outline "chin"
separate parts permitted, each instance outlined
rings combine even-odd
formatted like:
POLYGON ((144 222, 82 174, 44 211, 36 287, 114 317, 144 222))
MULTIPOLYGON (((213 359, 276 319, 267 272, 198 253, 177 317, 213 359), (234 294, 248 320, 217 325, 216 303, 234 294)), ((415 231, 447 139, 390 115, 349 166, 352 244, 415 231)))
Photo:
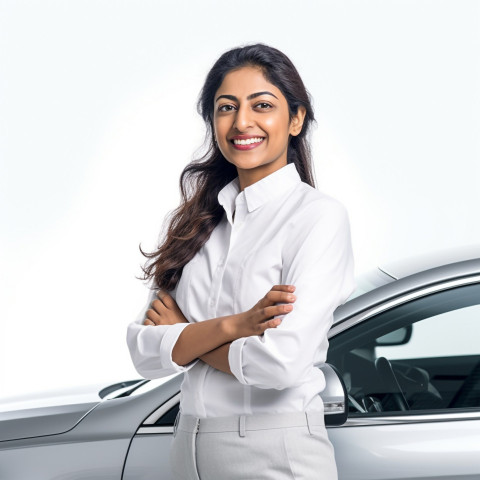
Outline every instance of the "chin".
POLYGON ((244 164, 236 164, 237 168, 245 170, 252 170, 258 168, 264 167, 268 164, 258 164, 246 163, 244 164))

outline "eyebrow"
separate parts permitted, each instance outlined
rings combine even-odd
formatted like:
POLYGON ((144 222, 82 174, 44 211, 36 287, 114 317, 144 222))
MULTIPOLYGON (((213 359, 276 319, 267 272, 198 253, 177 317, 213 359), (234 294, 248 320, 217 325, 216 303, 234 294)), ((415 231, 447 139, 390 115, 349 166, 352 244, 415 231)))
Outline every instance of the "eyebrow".
MULTIPOLYGON (((277 97, 272 93, 268 91, 260 91, 262 92, 257 92, 249 95, 248 97, 247 95, 247 100, 250 100, 259 96, 264 95, 270 95, 274 97, 278 100, 278 97, 277 97)), ((221 96, 217 97, 216 102, 220 99, 222 98, 226 98, 238 102, 238 98, 233 95, 219 95, 221 96)))

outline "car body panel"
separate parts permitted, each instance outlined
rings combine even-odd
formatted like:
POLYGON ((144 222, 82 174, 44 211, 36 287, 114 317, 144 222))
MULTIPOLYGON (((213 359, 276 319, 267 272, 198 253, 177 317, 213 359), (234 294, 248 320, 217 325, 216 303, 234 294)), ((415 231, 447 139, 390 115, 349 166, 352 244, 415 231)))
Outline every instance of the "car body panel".
POLYGON ((422 422, 416 423, 388 424, 378 425, 329 427, 328 434, 334 447, 340 480, 434 480, 467 480, 480 478, 480 462, 479 458, 480 446, 480 418, 475 420, 430 421, 426 419, 422 422))
POLYGON ((156 474, 156 477, 162 480, 174 480, 173 474, 170 466, 169 453, 173 438, 172 434, 159 433, 155 434, 141 434, 135 435, 130 448, 122 480, 152 480, 152 473, 156 474))
POLYGON ((87 437, 78 442, 67 442, 58 436, 41 437, 43 441, 38 444, 28 446, 23 445, 16 448, 12 447, 0 450, 0 480, 88 480, 97 479, 108 480, 117 480, 121 479, 124 460, 127 453, 130 440, 129 438, 118 439, 106 438, 102 440, 93 440, 87 437))
POLYGON ((64 480, 102 478, 100 479, 120 479, 131 441, 138 428, 154 409, 165 402, 172 396, 178 393, 182 378, 174 377, 170 381, 151 391, 136 397, 126 397, 110 399, 97 404, 76 427, 62 434, 46 435, 39 438, 31 438, 6 441, 0 443, 0 479, 11 480, 19 479, 24 480, 64 480))
POLYGON ((67 431, 74 427, 88 412, 98 405, 98 403, 93 403, 66 405, 47 407, 4 412, 0 412, 0 420, 1 424, 0 435, 0 442, 11 440, 49 435, 59 434, 67 431))

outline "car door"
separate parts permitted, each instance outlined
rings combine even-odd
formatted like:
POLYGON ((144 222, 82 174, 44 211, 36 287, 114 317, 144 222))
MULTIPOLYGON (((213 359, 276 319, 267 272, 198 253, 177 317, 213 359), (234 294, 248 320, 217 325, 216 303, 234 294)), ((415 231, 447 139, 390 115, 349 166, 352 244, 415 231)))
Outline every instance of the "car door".
POLYGON ((131 441, 126 458, 122 476, 122 480, 173 480, 173 474, 171 470, 169 454, 173 436, 174 423, 179 409, 180 395, 179 390, 184 374, 180 374, 171 379, 168 383, 158 386, 155 380, 150 382, 135 392, 136 396, 143 395, 151 389, 157 390, 159 394, 153 395, 149 410, 134 435, 131 441), (155 398, 164 398, 162 390, 168 387, 171 393, 166 401, 156 403, 155 398))
POLYGON ((349 400, 349 418, 343 426, 329 428, 329 436, 334 446, 340 480, 411 479, 467 479, 480 478, 480 283, 480 276, 451 281, 440 282, 435 286, 408 292, 345 321, 331 332, 329 353, 327 361, 337 367, 346 384, 349 400))

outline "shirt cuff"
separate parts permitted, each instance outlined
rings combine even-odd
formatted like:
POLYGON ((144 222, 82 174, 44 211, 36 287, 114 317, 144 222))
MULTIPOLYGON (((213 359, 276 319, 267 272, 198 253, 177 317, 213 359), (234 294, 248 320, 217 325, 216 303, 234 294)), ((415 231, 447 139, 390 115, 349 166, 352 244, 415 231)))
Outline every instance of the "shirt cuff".
POLYGON ((242 363, 242 349, 247 337, 243 337, 233 341, 230 345, 228 355, 228 360, 230 369, 233 374, 238 380, 241 384, 247 385, 247 381, 245 379, 243 374, 242 363))
POLYGON ((183 372, 189 369, 198 362, 198 358, 192 361, 185 366, 181 366, 174 362, 172 358, 172 351, 178 339, 184 328, 191 324, 189 323, 176 323, 178 324, 171 325, 165 333, 162 338, 160 346, 160 359, 162 367, 165 368, 172 367, 178 372, 183 372))

